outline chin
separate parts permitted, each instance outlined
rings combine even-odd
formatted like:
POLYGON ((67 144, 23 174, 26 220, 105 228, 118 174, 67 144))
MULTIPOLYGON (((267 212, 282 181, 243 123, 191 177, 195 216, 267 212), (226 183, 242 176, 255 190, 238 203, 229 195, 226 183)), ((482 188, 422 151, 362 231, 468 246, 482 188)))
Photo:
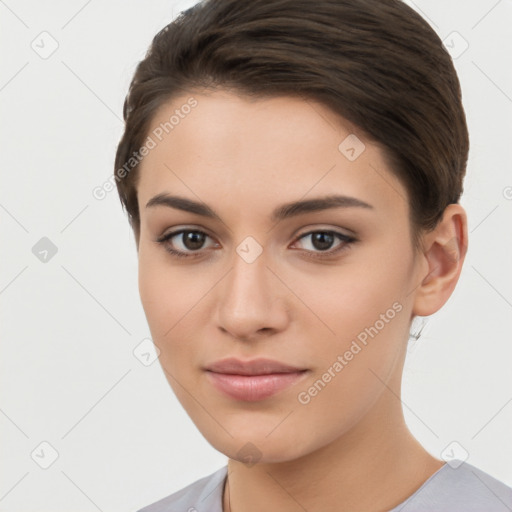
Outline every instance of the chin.
MULTIPOLYGON (((283 428, 280 432, 279 421, 269 428, 267 424, 260 423, 260 428, 244 429, 237 430, 231 425, 225 425, 229 435, 224 430, 219 436, 219 432, 201 432, 206 440, 217 450, 231 459, 245 464, 249 467, 255 464, 267 464, 288 462, 296 459, 314 450, 314 446, 309 446, 309 442, 304 444, 302 439, 298 438, 294 432, 289 432, 283 428)), ((308 439, 313 440, 314 436, 310 434, 308 439)))

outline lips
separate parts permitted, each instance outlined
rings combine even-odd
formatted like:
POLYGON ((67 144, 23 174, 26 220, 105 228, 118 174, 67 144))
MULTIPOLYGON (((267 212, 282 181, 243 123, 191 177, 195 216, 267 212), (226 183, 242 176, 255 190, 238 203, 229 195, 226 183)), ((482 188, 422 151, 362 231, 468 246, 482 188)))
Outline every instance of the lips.
POLYGON ((206 367, 206 370, 218 373, 241 375, 265 375, 279 373, 293 373, 306 370, 305 369, 288 365, 274 360, 261 358, 247 361, 242 361, 235 358, 228 358, 226 359, 220 360, 206 367))
POLYGON ((250 361, 243 361, 232 358, 216 361, 205 368, 207 377, 213 386, 224 394, 233 399, 252 402, 266 399, 303 379, 309 370, 292 366, 276 361, 268 359, 258 359, 250 361))

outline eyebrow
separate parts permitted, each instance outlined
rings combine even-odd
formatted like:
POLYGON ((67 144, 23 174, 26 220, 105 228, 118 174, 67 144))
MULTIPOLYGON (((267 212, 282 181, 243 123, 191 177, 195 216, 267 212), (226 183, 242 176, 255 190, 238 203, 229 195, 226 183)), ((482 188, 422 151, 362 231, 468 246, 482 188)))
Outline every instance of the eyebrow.
MULTIPOLYGON (((330 195, 325 197, 296 201, 284 204, 276 208, 272 213, 270 218, 273 223, 279 221, 306 213, 320 211, 333 208, 345 208, 356 207, 369 209, 373 209, 373 206, 361 200, 354 197, 342 195, 330 195)), ((181 210, 209 218, 215 218, 221 220, 220 217, 214 210, 204 203, 194 201, 190 199, 178 196, 174 196, 164 193, 160 193, 149 200, 146 205, 146 209, 157 206, 163 206, 181 210)))

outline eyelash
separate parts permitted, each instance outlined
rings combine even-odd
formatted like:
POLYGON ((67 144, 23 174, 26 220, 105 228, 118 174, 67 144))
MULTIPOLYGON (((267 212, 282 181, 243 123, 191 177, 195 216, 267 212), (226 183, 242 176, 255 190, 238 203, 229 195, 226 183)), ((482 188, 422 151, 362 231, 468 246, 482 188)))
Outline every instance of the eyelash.
MULTIPOLYGON (((357 241, 355 237, 347 235, 331 230, 314 230, 302 234, 296 239, 294 243, 299 240, 315 233, 320 233, 333 235, 343 242, 333 250, 323 251, 311 251, 305 250, 305 254, 309 257, 315 259, 325 259, 349 249, 353 243, 357 241)), ((171 248, 167 242, 177 235, 188 232, 199 233, 208 237, 210 236, 203 231, 196 229, 182 229, 167 234, 157 239, 156 242, 163 245, 164 249, 173 256, 180 258, 195 258, 201 256, 200 250, 194 251, 190 253, 185 253, 171 248)))

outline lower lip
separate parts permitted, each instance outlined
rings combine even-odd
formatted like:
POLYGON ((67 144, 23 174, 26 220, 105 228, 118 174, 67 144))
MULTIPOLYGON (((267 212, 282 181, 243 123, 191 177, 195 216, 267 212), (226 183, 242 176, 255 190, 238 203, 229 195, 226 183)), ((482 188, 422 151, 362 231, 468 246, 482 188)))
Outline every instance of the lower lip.
POLYGON ((232 398, 251 402, 258 401, 268 398, 304 378, 307 371, 303 371, 290 373, 280 373, 264 375, 252 375, 250 376, 218 373, 207 371, 207 374, 215 387, 219 390, 232 398))

